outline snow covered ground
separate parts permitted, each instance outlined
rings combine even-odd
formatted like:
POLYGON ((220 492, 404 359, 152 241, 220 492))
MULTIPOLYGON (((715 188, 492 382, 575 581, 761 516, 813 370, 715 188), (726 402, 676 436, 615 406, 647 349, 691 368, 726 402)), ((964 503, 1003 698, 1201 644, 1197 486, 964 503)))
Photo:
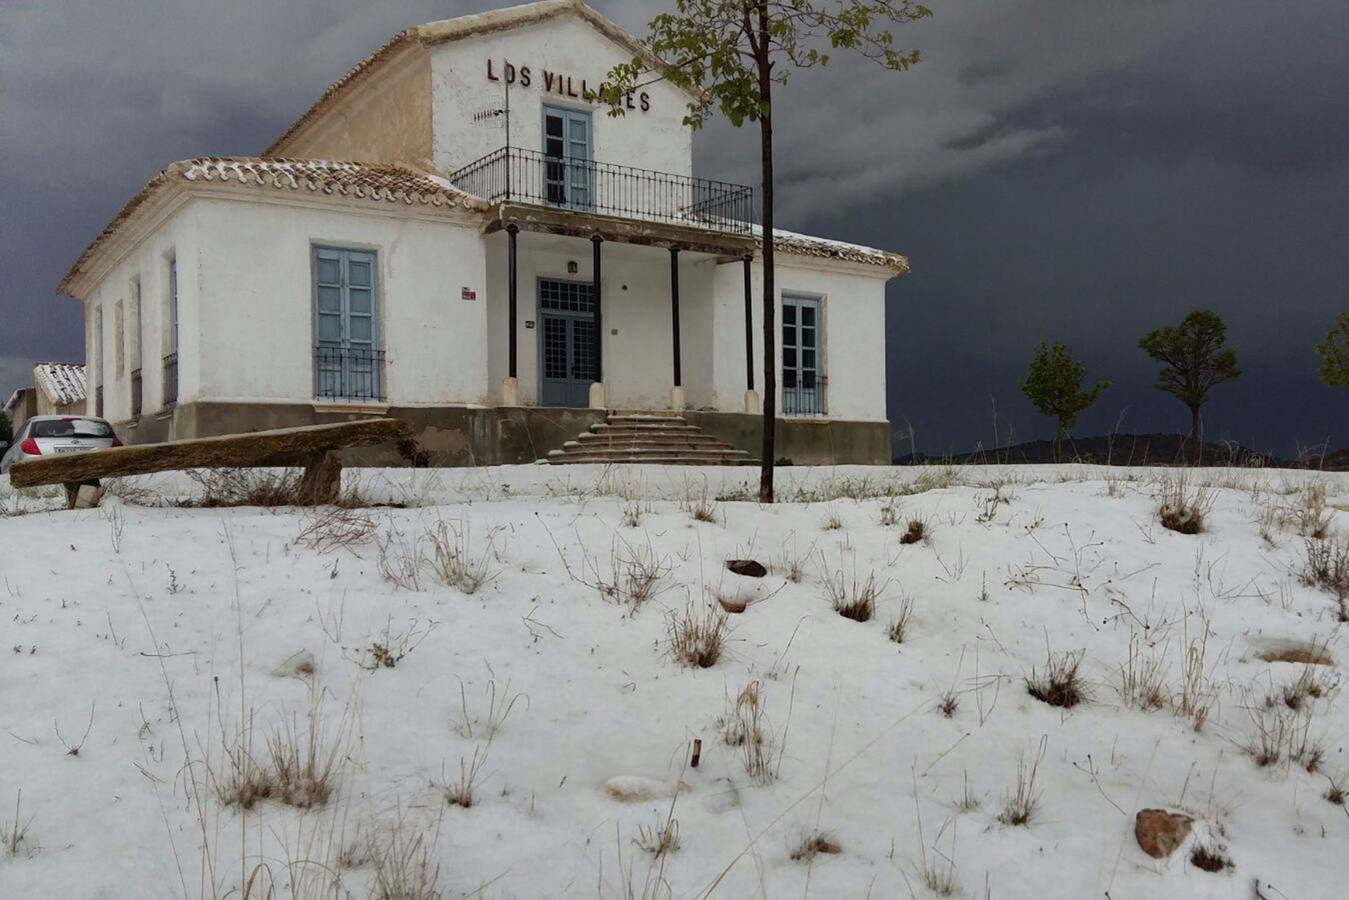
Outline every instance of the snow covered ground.
POLYGON ((568 468, 346 472, 371 505, 343 513, 277 508, 179 508, 198 488, 180 475, 135 479, 95 511, 64 511, 54 494, 18 496, 0 478, 0 838, 0 897, 923 897, 942 892, 977 898, 1325 898, 1343 896, 1349 814, 1325 796, 1349 784, 1349 709, 1336 696, 1349 646, 1333 588, 1304 583, 1309 548, 1334 551, 1349 529, 1349 476, 1261 470, 1195 471, 1184 492, 1208 494, 1203 532, 1187 536, 1158 523, 1163 471, 1049 467, 780 469, 778 505, 751 502, 757 473, 748 469, 568 468), (733 606, 719 659, 706 668, 684 666, 671 652, 671 622, 717 625, 718 596, 733 606), (1135 812, 1152 806, 1187 813, 1195 822, 1184 846, 1165 860, 1144 855, 1134 837, 1135 812), (1045 674, 1048 654, 1081 654, 1082 703, 1063 709, 1029 695, 1026 678, 1045 674), (871 581, 879 591, 874 617, 858 622, 833 611, 830 586, 853 599, 871 581), (1035 803, 1025 824, 1007 822, 1020 768, 1035 803), (757 559, 770 569, 761 580, 729 573, 726 559, 757 559), (1265 661, 1286 651, 1316 652, 1330 665, 1265 661), (1190 861, 1196 847, 1232 864, 1210 873, 1190 861), (1134 703, 1121 693, 1131 658, 1142 683, 1134 703), (261 796, 246 809, 229 801, 251 786, 261 796), (328 778, 303 778, 312 739, 314 766, 328 778), (923 539, 902 543, 912 520, 923 523, 923 539), (889 631, 908 608, 902 643, 889 631))

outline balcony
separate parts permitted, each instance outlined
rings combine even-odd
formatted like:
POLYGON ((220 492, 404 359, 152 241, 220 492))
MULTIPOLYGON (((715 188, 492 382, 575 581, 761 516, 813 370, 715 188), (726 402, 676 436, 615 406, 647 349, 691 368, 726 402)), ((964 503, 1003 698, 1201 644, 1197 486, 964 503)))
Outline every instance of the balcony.
POLYGON ((752 236, 753 192, 748 186, 594 161, 571 161, 516 147, 503 147, 460 169, 449 177, 456 186, 493 204, 520 203, 593 216, 604 216, 746 237, 752 236))
POLYGON ((385 351, 364 348, 325 346, 315 346, 314 351, 315 381, 315 395, 317 399, 354 402, 375 402, 385 400, 382 375, 385 362, 385 351))

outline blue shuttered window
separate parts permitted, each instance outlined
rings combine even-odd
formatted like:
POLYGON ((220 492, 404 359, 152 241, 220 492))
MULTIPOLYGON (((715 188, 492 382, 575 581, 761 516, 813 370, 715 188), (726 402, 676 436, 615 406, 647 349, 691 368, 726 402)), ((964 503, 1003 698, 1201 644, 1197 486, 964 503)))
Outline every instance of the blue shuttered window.
POLYGON ((381 373, 383 356, 379 346, 376 275, 376 255, 372 252, 318 247, 313 249, 315 362, 315 392, 317 397, 352 400, 378 400, 383 398, 381 373))

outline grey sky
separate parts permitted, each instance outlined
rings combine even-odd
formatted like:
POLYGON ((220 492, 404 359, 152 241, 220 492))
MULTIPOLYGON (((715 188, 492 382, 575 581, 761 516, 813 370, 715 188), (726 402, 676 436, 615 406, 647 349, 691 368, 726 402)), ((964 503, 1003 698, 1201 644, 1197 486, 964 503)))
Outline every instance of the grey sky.
MULTIPOLYGON (((1176 431, 1187 426, 1183 408, 1150 388, 1154 369, 1135 347, 1140 333, 1206 305, 1226 315, 1247 375, 1217 390, 1207 418, 1209 434, 1288 451, 1298 442, 1349 444, 1349 393, 1319 386, 1311 346, 1349 299, 1349 59, 1349 4, 1324 0, 1268 4, 1207 0, 932 0, 935 19, 899 29, 901 44, 922 48, 925 62, 904 75, 850 62, 796 75, 778 102, 778 182, 782 225, 909 253, 915 273, 891 285, 888 324, 890 414, 897 427, 913 426, 918 447, 933 452, 993 442, 995 403, 999 436, 1040 437, 1049 431, 1016 389, 1030 350, 1039 338, 1069 342, 1095 376, 1115 382, 1078 431, 1108 428, 1123 412, 1125 429, 1176 431)), ((291 0, 287 3, 132 0, 8 0, 0 10, 0 323, 0 392, 20 385, 34 359, 79 360, 83 351, 78 303, 53 293, 62 273, 118 208, 164 163, 197 155, 257 154, 337 76, 404 26, 504 4, 411 0, 291 0)), ((757 184, 756 132, 716 123, 697 138, 700 174, 757 184)), ((596 2, 594 6, 638 34, 661 2, 596 2)))

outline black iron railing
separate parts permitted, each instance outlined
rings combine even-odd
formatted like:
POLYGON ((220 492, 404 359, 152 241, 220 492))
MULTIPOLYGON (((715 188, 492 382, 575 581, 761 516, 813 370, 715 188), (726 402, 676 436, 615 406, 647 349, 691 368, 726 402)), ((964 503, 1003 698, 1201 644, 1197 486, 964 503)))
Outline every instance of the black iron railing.
POLYGON ((384 399, 382 374, 385 362, 385 351, 362 348, 347 348, 328 346, 316 346, 314 350, 315 380, 315 396, 321 399, 368 401, 380 401, 384 399))
POLYGON ((456 171, 450 179, 461 189, 493 203, 508 201, 540 204, 586 212, 665 223, 697 226, 737 234, 750 234, 753 210, 753 189, 738 184, 660 172, 602 162, 565 160, 522 148, 503 147, 456 171))
POLYGON ((794 386, 783 385, 782 394, 782 410, 784 415, 793 416, 818 416, 824 414, 822 388, 819 384, 809 387, 799 384, 794 386))
POLYGON ((174 352, 167 355, 163 358, 163 407, 173 406, 178 400, 178 354, 174 352))
POLYGON ((139 368, 131 371, 130 375, 131 387, 131 412, 132 416, 139 416, 142 411, 142 397, 143 387, 142 370, 139 368))

